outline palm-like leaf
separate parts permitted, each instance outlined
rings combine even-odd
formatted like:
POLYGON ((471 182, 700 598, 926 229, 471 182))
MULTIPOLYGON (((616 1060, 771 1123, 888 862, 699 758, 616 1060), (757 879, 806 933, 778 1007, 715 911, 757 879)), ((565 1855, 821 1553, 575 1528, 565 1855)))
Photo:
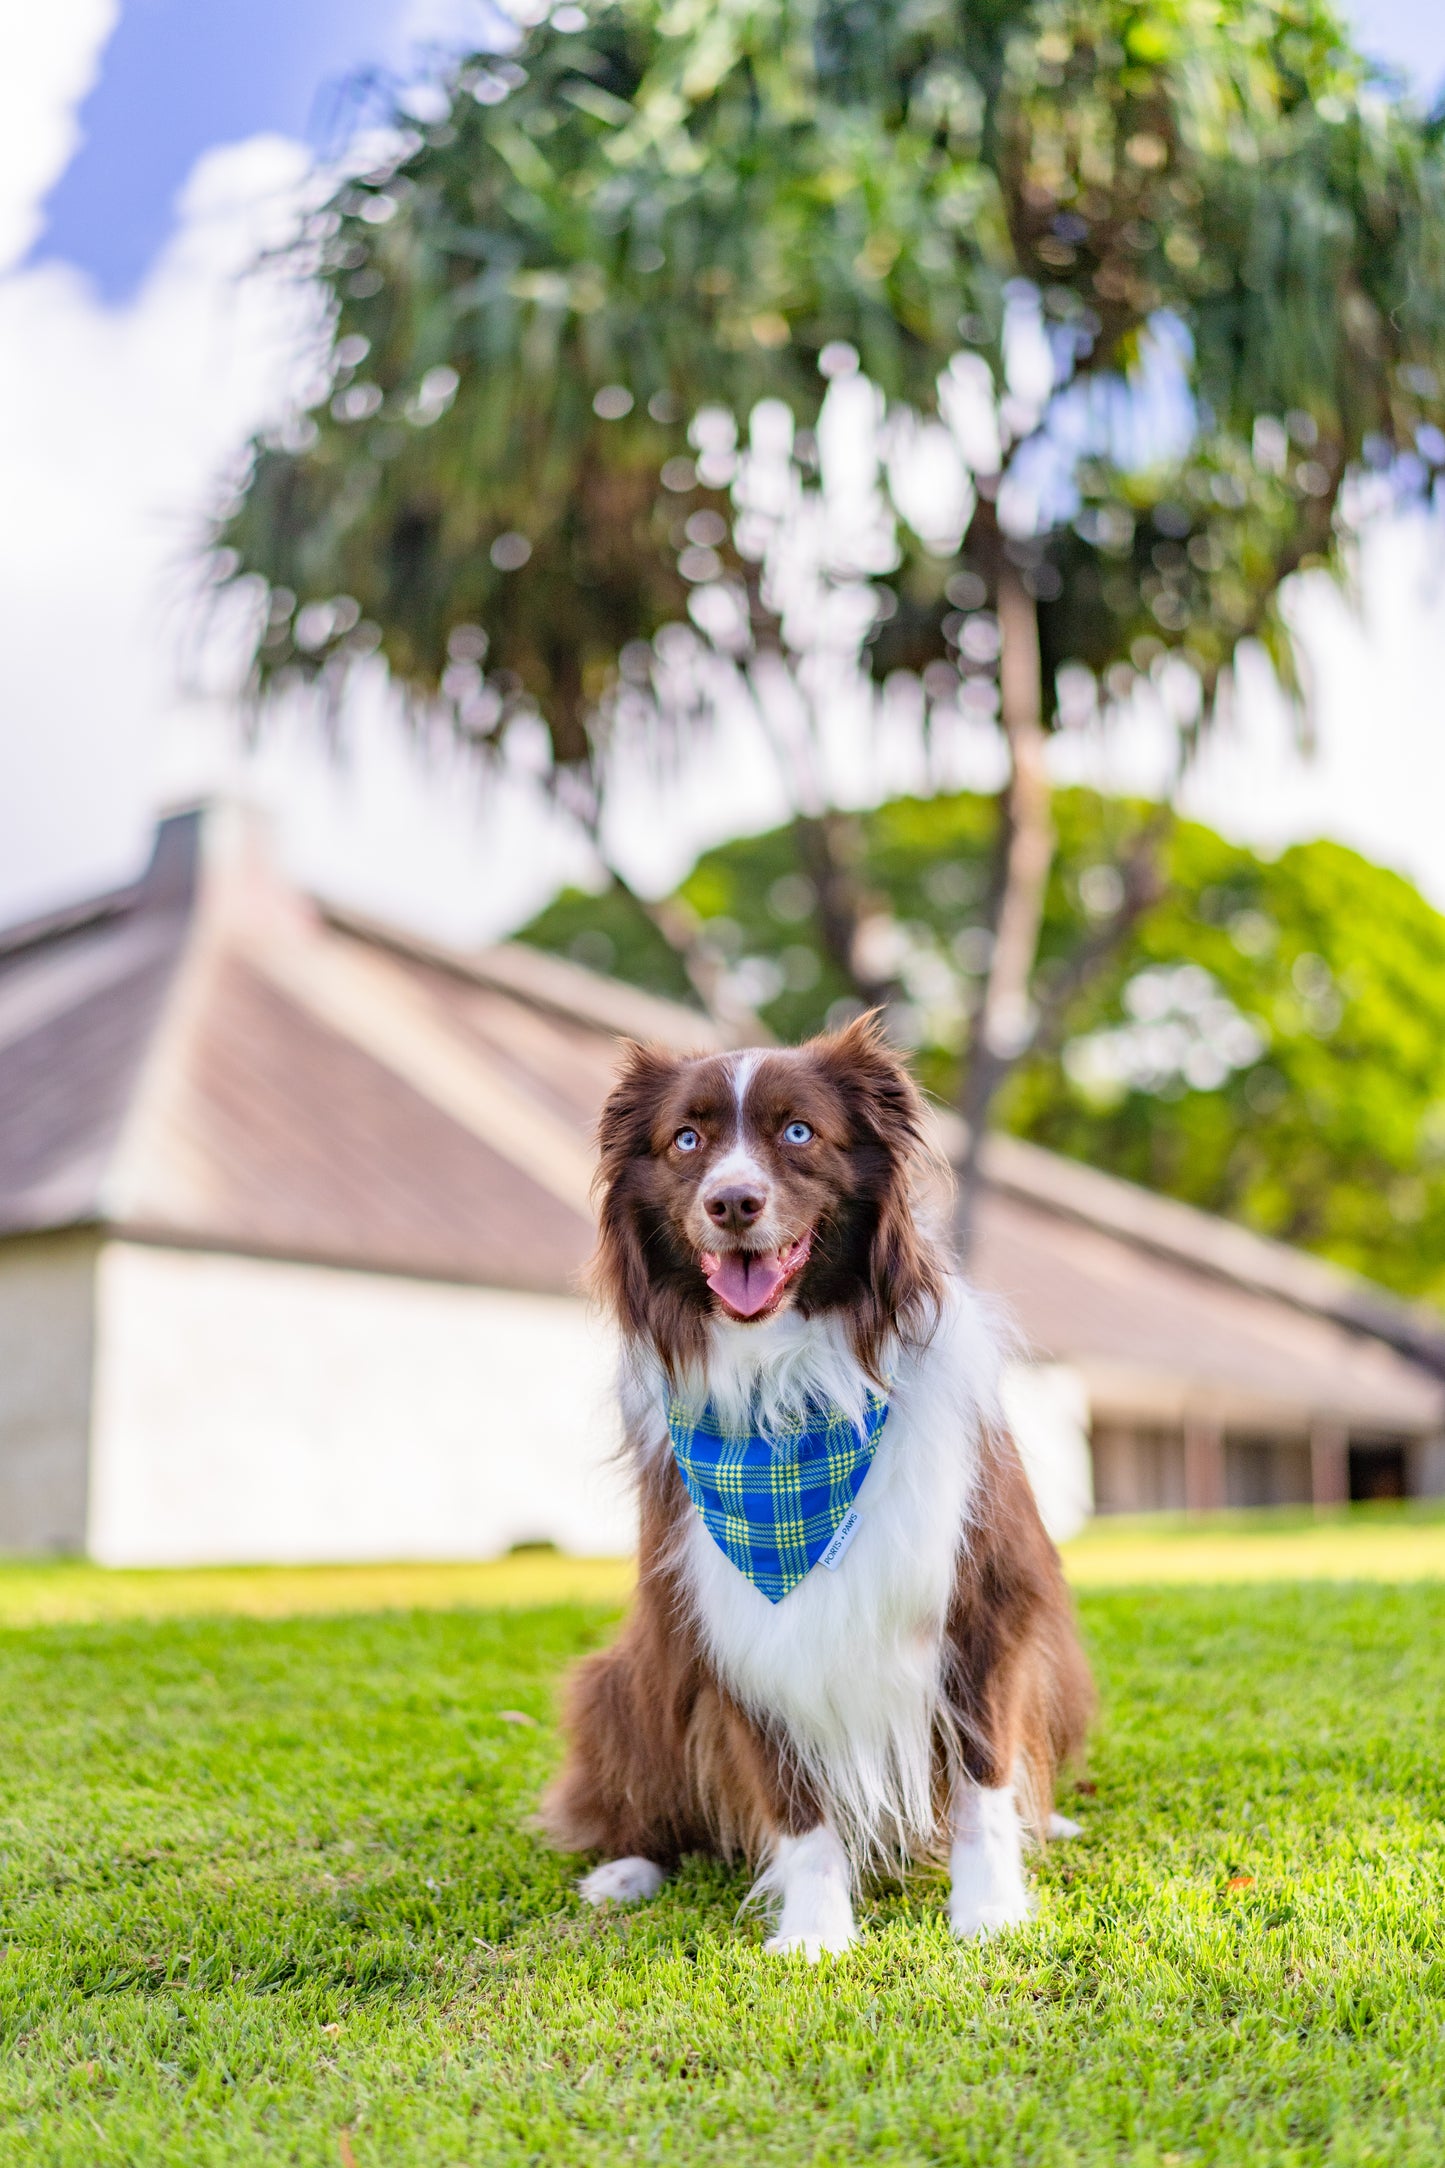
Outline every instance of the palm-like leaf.
MULTIPOLYGON (((1006 281, 1034 281, 1078 373, 1123 379, 1137 369, 1148 323, 1166 310, 1187 327, 1198 442, 1174 470, 1142 473, 1105 449, 1082 466, 1078 508, 1024 546, 1050 663, 1127 661, 1142 639, 1188 649, 1211 686, 1244 633, 1278 632, 1273 600, 1286 573, 1334 552, 1337 491, 1354 464, 1395 456, 1445 419, 1445 172, 1439 133, 1381 97, 1320 0, 1234 0, 1205 10, 1096 0, 949 0, 907 11, 875 0, 732 0, 704 7, 619 0, 576 34, 538 28, 509 60, 471 59, 449 79, 447 117, 410 133, 392 164, 343 185, 304 239, 331 306, 333 379, 326 399, 255 453, 248 484, 219 532, 235 576, 260 574, 272 604, 254 659, 258 684, 337 671, 378 645, 396 678, 488 743, 520 702, 543 715, 559 765, 595 758, 618 649, 683 613, 678 495, 656 486, 666 462, 686 485, 684 419, 706 401, 742 412, 762 393, 782 394, 805 421, 819 403, 819 353, 846 339, 890 398, 924 407, 961 338, 998 358, 1006 281), (1286 465, 1254 458, 1259 417, 1286 429, 1286 465)), ((894 626, 874 649, 879 666, 951 653, 946 570, 915 552, 894 626)))

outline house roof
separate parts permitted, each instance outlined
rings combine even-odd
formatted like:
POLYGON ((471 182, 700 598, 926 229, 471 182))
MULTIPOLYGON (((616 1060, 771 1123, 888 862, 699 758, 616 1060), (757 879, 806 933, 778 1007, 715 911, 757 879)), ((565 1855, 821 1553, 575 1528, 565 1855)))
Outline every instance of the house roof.
POLYGON ((319 904, 289 886, 270 862, 257 824, 229 808, 163 822, 151 867, 131 888, 18 930, 0 943, 0 1235, 92 1222, 144 1237, 525 1288, 573 1287, 591 1247, 591 1127, 611 1075, 619 1033, 696 1047, 713 1041, 705 1019, 516 944, 465 957, 319 904))
MULTIPOLYGON (((90 1223, 138 1238, 550 1292, 575 1288, 591 1245, 592 1131, 624 1034, 697 1051, 720 1042, 705 1018, 514 942, 464 955, 309 899, 276 872, 255 823, 230 808, 165 821, 148 872, 133 886, 0 937, 0 1237, 90 1223)), ((1021 1142, 999 1137, 987 1147, 973 1271, 1009 1308, 1034 1354, 1082 1368, 1097 1412, 1166 1422, 1191 1409, 1275 1429, 1337 1419, 1360 1431, 1427 1433, 1445 1426, 1445 1323, 1315 1260, 1021 1142)))
POLYGON ((194 815, 162 826, 150 867, 140 883, 0 936, 0 1233, 61 1226, 99 1217, 107 1177, 181 957, 190 938, 199 819, 194 815))

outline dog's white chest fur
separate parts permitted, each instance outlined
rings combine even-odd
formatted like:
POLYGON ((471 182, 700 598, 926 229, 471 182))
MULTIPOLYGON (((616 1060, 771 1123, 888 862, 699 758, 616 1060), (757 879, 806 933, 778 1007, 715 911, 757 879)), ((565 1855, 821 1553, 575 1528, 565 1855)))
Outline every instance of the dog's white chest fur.
MULTIPOLYGON (((932 1762, 943 1631, 977 1469, 980 1426, 996 1412, 998 1358, 991 1332, 972 1294, 956 1282, 949 1287, 938 1326, 926 1348, 899 1353, 879 1448, 858 1498, 859 1525, 835 1571, 818 1564, 778 1605, 771 1604, 717 1547, 697 1513, 686 1516, 678 1563, 711 1659, 728 1686, 753 1713, 780 1728, 855 1859, 913 1850, 928 1843, 933 1827, 932 1762)), ((788 1313, 761 1327, 715 1326, 705 1387, 723 1412, 738 1415, 809 1391, 861 1412, 866 1385, 836 1320, 808 1322, 788 1313)))

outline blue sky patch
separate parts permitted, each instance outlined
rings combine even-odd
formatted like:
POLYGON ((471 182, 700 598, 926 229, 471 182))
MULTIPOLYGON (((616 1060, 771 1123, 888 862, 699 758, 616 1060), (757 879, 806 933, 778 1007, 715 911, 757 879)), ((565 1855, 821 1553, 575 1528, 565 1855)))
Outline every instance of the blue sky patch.
POLYGON ((89 271, 106 301, 123 302, 136 288, 172 230, 175 200, 198 156, 217 145, 272 131, 320 145, 337 131, 347 79, 392 50, 400 0, 128 0, 104 54, 98 82, 81 110, 82 145, 50 196, 35 259, 62 258, 89 271))

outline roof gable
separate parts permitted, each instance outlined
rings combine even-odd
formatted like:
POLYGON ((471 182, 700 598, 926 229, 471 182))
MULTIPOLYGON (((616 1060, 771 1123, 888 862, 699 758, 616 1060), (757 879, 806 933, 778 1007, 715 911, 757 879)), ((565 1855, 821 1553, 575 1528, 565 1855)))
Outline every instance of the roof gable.
POLYGON ((699 1051, 717 1043, 706 1019, 513 944, 468 957, 310 901, 275 872, 253 821, 230 809, 163 822, 151 868, 134 887, 19 930, 0 946, 0 1234, 94 1221, 147 1237, 521 1287, 572 1289, 591 1246, 592 1129, 625 1031, 699 1051))
POLYGON ((148 873, 131 887, 17 930, 0 944, 0 1232, 15 1234, 102 1218, 106 1184, 142 1069, 187 939, 196 881, 199 819, 194 814, 165 825, 148 873))

